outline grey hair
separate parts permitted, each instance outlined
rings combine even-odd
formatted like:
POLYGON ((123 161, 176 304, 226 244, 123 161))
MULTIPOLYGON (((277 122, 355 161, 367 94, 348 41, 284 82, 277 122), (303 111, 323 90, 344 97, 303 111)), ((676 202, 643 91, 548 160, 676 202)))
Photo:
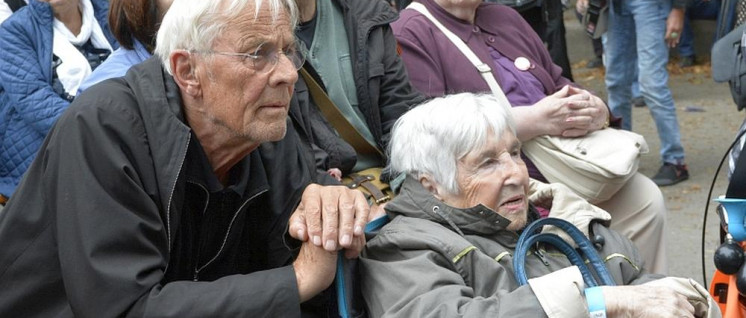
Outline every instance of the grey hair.
MULTIPOLYGON (((255 5, 254 19, 258 16, 264 0, 175 0, 163 19, 157 35, 154 53, 160 58, 167 72, 172 75, 169 58, 172 53, 178 50, 208 51, 212 46, 214 40, 228 27, 227 22, 238 18, 245 8, 250 5, 255 5)), ((287 13, 290 19, 290 29, 294 30, 298 22, 298 10, 294 0, 267 0, 274 24, 282 12, 287 13)))
POLYGON ((508 128, 515 135, 515 125, 509 110, 510 105, 504 105, 491 95, 478 95, 470 93, 462 93, 434 99, 412 109, 399 118, 393 127, 390 145, 390 169, 394 174, 405 173, 417 179, 428 174, 442 190, 455 195, 460 193, 456 178, 458 161, 471 152, 485 145, 489 133, 493 132, 499 137, 508 128))

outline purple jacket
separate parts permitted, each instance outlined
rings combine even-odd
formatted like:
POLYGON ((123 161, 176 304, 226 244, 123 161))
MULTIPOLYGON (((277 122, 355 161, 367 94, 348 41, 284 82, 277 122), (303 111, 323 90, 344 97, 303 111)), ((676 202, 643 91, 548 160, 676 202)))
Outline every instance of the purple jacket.
MULTIPOLYGON (((550 94, 567 84, 572 84, 569 80, 561 76, 561 68, 554 64, 545 46, 533 30, 516 11, 506 6, 490 3, 483 3, 478 7, 474 25, 455 17, 440 7, 432 0, 416 0, 424 5, 435 18, 465 42, 484 63, 492 64, 488 46, 493 48, 512 61, 521 56, 527 58, 531 63, 530 73, 536 77, 543 85, 545 94, 550 94)), ((401 11, 399 20, 391 24, 400 47, 401 56, 405 63, 412 85, 426 95, 432 97, 461 92, 490 92, 489 87, 474 67, 446 36, 425 17, 413 9, 406 9, 401 11)), ((502 84, 496 70, 492 67, 495 78, 502 84)))

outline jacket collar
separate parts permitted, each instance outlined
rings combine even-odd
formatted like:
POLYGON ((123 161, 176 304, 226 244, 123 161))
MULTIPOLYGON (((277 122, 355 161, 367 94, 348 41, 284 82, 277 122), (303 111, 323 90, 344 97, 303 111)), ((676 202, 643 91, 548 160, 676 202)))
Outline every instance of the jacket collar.
POLYGON ((462 235, 476 235, 485 236, 497 234, 502 231, 510 224, 510 220, 501 216, 494 211, 481 204, 470 208, 462 209, 450 206, 437 199, 430 193, 414 178, 407 176, 397 197, 385 207, 391 219, 398 215, 429 220, 440 224, 462 235))

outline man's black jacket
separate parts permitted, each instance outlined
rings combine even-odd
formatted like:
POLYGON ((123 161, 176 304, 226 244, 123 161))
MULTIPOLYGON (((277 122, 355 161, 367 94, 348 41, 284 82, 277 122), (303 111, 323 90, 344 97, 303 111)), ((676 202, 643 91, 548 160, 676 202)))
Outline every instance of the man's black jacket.
MULTIPOLYGON (((249 244, 261 244, 267 252, 266 270, 248 273, 241 268, 221 269, 223 277, 212 281, 168 281, 169 272, 179 270, 170 267, 169 258, 185 252, 174 249, 183 209, 185 183, 183 170, 191 133, 183 117, 178 88, 171 77, 164 73, 158 60, 153 58, 129 70, 124 78, 105 81, 80 95, 51 131, 18 190, 0 216, 0 317, 116 317, 121 316, 226 317, 250 316, 292 317, 301 315, 291 252, 283 242, 288 217, 298 202, 303 189, 315 178, 312 158, 305 152, 291 124, 283 141, 265 144, 250 154, 251 165, 249 189, 254 194, 236 216, 236 222, 224 236, 227 247, 245 226, 241 221, 249 213, 259 213, 269 226, 264 229, 263 240, 249 244)), ((241 251, 227 248, 213 253, 236 253, 241 251)))

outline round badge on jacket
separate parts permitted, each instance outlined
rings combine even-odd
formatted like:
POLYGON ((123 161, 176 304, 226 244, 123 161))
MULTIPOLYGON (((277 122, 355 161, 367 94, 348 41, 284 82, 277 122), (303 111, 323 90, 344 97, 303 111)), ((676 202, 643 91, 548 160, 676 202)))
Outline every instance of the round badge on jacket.
POLYGON ((523 57, 518 57, 514 62, 515 67, 520 70, 522 71, 526 71, 530 68, 531 64, 529 60, 527 58, 523 57))

